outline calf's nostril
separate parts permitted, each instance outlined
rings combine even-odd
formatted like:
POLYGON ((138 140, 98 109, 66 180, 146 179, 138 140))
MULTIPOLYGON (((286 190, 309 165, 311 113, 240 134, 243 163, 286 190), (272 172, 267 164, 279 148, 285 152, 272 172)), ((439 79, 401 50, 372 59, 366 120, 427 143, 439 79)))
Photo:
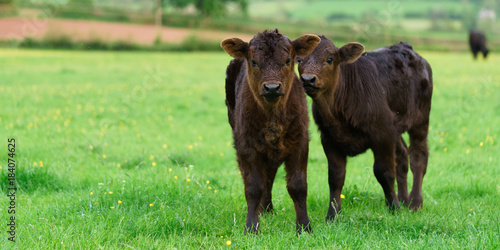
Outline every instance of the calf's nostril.
POLYGON ((310 80, 310 83, 314 84, 316 80, 316 77, 313 76, 310 80))
POLYGON ((307 84, 314 85, 316 81, 316 77, 314 76, 308 75, 304 75, 300 77, 302 82, 305 84, 307 84))
POLYGON ((267 93, 278 93, 280 89, 281 85, 279 84, 265 84, 264 87, 264 91, 267 93))

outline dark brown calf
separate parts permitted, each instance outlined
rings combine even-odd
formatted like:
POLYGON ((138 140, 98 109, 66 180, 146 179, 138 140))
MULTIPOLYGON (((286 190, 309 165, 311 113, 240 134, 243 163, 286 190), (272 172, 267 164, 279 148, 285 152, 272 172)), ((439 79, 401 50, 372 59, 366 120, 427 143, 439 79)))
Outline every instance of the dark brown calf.
POLYGON ((469 43, 471 51, 475 60, 477 57, 478 52, 482 52, 484 58, 486 59, 487 55, 488 55, 489 51, 486 47, 486 39, 485 34, 481 32, 476 30, 472 30, 469 34, 469 43))
POLYGON ((431 66, 411 48, 409 43, 400 43, 363 54, 364 48, 360 43, 349 43, 339 49, 328 39, 321 37, 321 42, 311 54, 305 57, 298 57, 300 75, 306 92, 313 100, 313 116, 321 133, 322 144, 328 160, 330 195, 330 204, 326 219, 333 219, 341 209, 340 196, 345 178, 347 156, 355 156, 371 148, 375 161, 373 167, 375 176, 383 189, 387 205, 392 208, 399 207, 399 200, 414 210, 421 208, 423 202, 421 189, 423 177, 426 171, 428 158, 427 138, 433 85, 431 66), (413 174, 413 188, 409 196, 407 189, 408 152, 410 156, 411 168, 413 174), (407 131, 410 137, 409 151, 401 135, 407 131), (398 198, 395 193, 394 182, 397 177, 398 198))
POLYGON ((229 122, 232 128, 238 164, 243 178, 248 209, 245 232, 257 233, 259 225, 258 217, 261 212, 273 210, 271 191, 278 167, 284 162, 285 166, 288 191, 293 201, 296 214, 296 230, 311 231, 306 207, 307 185, 308 129, 309 122, 306 98, 300 82, 294 71, 294 57, 299 56, 304 56, 310 53, 320 41, 319 37, 312 35, 305 35, 293 41, 275 30, 259 33, 248 43, 236 38, 225 39, 221 44, 225 51, 235 59, 230 62, 226 72, 226 100, 229 122))

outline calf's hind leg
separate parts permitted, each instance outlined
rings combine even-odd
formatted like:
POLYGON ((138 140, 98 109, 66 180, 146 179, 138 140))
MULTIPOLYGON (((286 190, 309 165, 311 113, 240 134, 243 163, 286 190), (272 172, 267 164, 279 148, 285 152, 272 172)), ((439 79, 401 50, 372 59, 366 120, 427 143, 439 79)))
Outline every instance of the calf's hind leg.
POLYGON ((272 189, 275 177, 279 166, 273 167, 270 166, 266 168, 266 181, 264 190, 263 197, 260 204, 260 211, 264 213, 269 212, 273 212, 272 193, 272 189))
POLYGON ((382 187, 384 192, 386 203, 389 207, 392 210, 399 207, 399 201, 396 195, 394 186, 396 177, 395 154, 395 145, 394 141, 388 141, 388 140, 377 144, 374 148, 372 148, 375 160, 373 168, 375 176, 382 187))
POLYGON ((400 141, 396 143, 396 171, 397 175, 398 197, 399 201, 404 203, 403 204, 408 206, 409 202, 407 183, 408 163, 408 149, 404 139, 400 136, 400 141))
POLYGON ((410 145, 409 149, 410 159, 410 167, 413 173, 413 186, 409 196, 410 202, 409 208, 412 210, 418 210, 423 206, 422 186, 423 178, 426 172, 428 160, 428 148, 427 144, 428 124, 424 124, 424 125, 413 128, 408 132, 410 136, 410 145))

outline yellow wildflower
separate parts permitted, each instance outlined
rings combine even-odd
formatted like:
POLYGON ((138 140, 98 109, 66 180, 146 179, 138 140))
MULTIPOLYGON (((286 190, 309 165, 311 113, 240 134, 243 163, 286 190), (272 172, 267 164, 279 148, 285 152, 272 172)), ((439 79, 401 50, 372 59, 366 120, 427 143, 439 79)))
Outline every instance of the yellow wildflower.
POLYGON ((345 195, 341 194, 340 197, 342 199, 346 198, 345 197, 345 195))
POLYGON ((121 204, 123 202, 120 200, 118 200, 118 203, 121 204))
POLYGON ((232 243, 229 239, 226 243, 227 246, 230 246, 232 243))
POLYGON ((156 166, 156 162, 152 162, 152 166, 156 166))
POLYGON ((190 145, 189 144, 188 149, 192 150, 194 148, 192 147, 194 146, 190 145))

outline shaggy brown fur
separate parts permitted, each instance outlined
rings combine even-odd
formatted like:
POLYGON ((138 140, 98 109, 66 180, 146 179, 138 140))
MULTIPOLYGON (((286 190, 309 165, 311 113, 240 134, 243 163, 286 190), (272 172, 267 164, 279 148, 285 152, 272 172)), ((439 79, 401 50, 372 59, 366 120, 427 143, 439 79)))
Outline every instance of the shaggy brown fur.
POLYGON ((476 30, 472 30, 469 34, 469 43, 471 51, 473 54, 474 59, 476 59, 479 52, 482 52, 484 58, 486 59, 487 55, 488 55, 489 51, 486 47, 486 38, 484 34, 480 31, 476 30))
POLYGON ((339 49, 328 39, 321 37, 322 41, 311 54, 305 57, 298 57, 300 75, 306 92, 313 100, 313 115, 321 134, 322 144, 328 160, 330 193, 330 202, 327 219, 333 219, 341 209, 340 196, 345 177, 347 156, 354 156, 364 152, 370 148, 373 152, 375 161, 373 167, 375 175, 385 194, 386 202, 392 209, 399 206, 399 200, 412 209, 419 209, 423 202, 421 189, 423 177, 426 171, 428 158, 427 137, 433 85, 431 66, 412 49, 411 45, 403 42, 389 47, 385 47, 363 54, 364 48, 360 43, 349 43, 339 49), (413 188, 409 197, 407 192, 408 149, 401 135, 408 130, 410 137, 409 153, 414 180, 413 188), (398 184, 398 198, 395 192, 394 183, 396 177, 398 184))
POLYGON ((294 203, 296 214, 296 230, 311 231, 306 207, 307 185, 308 129, 309 122, 306 98, 300 82, 294 71, 294 57, 299 56, 304 56, 311 52, 320 41, 319 37, 312 35, 305 35, 293 41, 275 30, 257 34, 248 44, 237 38, 232 38, 224 40, 221 45, 229 55, 236 58, 230 62, 226 72, 226 103, 228 111, 228 119, 233 131, 234 144, 237 154, 237 159, 245 187, 245 192, 248 208, 245 232, 257 233, 259 225, 258 217, 261 212, 273 210, 271 191, 278 167, 284 162, 285 166, 288 191, 294 203))

